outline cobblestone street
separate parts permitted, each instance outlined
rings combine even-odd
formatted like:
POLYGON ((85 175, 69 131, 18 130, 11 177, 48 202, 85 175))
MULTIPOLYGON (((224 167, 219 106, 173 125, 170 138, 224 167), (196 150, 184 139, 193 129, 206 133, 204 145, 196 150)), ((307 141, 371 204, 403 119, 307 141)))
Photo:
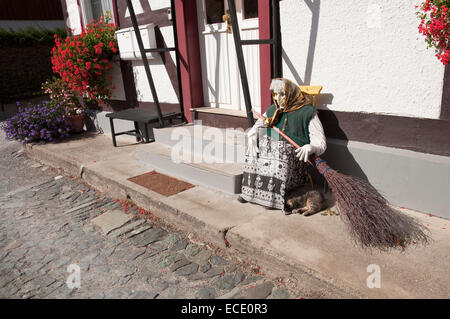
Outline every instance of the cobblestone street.
POLYGON ((294 281, 288 278, 268 280, 258 267, 237 258, 230 260, 209 244, 191 236, 184 236, 149 215, 142 215, 136 206, 127 211, 128 217, 121 227, 107 230, 107 234, 92 222, 94 218, 105 213, 123 212, 122 202, 106 197, 73 178, 60 176, 58 171, 26 158, 21 152, 18 143, 5 143, 0 135, 1 141, 0 174, 4 177, 0 188, 0 298, 228 298, 279 298, 324 297, 331 292, 316 284, 315 289, 298 292, 294 281), (69 289, 66 282, 69 275, 68 268, 72 263, 80 266, 81 288, 69 289))
POLYGON ((256 264, 233 255, 233 258, 211 244, 204 242, 193 234, 185 234, 149 213, 129 204, 124 214, 123 202, 106 196, 89 187, 80 179, 68 176, 57 170, 29 159, 22 152, 20 144, 6 141, 0 129, 0 172, 2 179, 0 186, 0 298, 205 298, 250 298, 254 299, 273 298, 332 298, 349 297, 343 291, 307 274, 284 277, 276 273, 269 273, 256 264), (80 288, 70 289, 66 282, 71 274, 67 267, 75 263, 80 269, 80 288))
MULTIPOLYGON (((96 308, 104 315, 122 302, 143 302, 151 317, 160 310, 166 318, 214 318, 278 317, 291 310, 300 315, 309 307, 317 314, 332 307, 320 307, 321 300, 333 300, 333 313, 341 303, 349 313, 348 303, 338 299, 415 300, 450 299, 450 0, 367 0, 363 1, 297 0, 19 0, 0 2, 0 302, 38 305, 48 303, 111 302, 115 306, 96 308)), ((13 314, 31 308, 14 306, 13 314)), ((33 314, 56 312, 48 307, 33 314)))

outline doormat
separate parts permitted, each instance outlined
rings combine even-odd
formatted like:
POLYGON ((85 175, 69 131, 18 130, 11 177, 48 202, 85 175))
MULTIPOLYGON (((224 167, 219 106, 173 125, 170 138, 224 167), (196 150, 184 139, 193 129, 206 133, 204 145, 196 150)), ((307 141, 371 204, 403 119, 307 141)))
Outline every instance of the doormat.
POLYGON ((195 187, 196 186, 191 184, 163 174, 159 173, 155 171, 153 171, 137 176, 127 179, 139 185, 156 192, 162 195, 167 197, 181 192, 188 189, 195 187))

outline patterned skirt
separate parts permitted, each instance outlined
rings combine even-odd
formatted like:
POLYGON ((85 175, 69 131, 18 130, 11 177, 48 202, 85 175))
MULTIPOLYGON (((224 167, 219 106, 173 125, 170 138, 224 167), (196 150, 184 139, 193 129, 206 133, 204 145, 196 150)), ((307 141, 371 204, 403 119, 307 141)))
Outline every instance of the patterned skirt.
POLYGON ((278 209, 284 209, 285 199, 285 195, 291 190, 307 183, 308 169, 307 163, 300 161, 296 156, 295 147, 283 140, 274 139, 266 135, 260 136, 259 149, 259 156, 255 158, 246 155, 242 182, 241 197, 247 201, 267 207, 278 209))

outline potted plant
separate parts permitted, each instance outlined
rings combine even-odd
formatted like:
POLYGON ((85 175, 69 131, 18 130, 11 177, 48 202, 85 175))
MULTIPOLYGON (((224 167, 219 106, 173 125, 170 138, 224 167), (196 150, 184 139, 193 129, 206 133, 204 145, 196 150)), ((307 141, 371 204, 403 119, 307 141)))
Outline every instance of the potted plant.
POLYGON ((81 108, 77 108, 73 107, 75 108, 67 108, 66 118, 70 124, 71 128, 71 133, 79 133, 83 132, 85 115, 84 110, 81 108))
POLYGON ((42 88, 46 94, 48 94, 51 100, 57 104, 61 105, 65 110, 65 117, 71 128, 70 133, 80 133, 83 131, 85 114, 84 113, 84 109, 77 97, 71 89, 66 82, 64 82, 61 78, 53 77, 52 80, 49 80, 42 84, 42 88))
POLYGON ((415 7, 420 10, 416 13, 421 20, 419 27, 419 33, 424 35, 429 48, 434 47, 436 52, 436 56, 445 66, 450 60, 450 0, 426 0, 421 3, 421 5, 415 7))
POLYGON ((52 49, 52 59, 53 71, 57 73, 61 76, 62 81, 66 82, 70 89, 81 96, 85 97, 90 101, 99 102, 101 103, 110 96, 112 88, 106 78, 106 71, 112 68, 112 56, 118 52, 117 47, 117 42, 114 36, 116 28, 114 24, 109 22, 109 18, 104 19, 102 16, 97 23, 94 19, 82 30, 81 34, 72 36, 62 39, 55 35, 55 42, 56 46, 52 49))

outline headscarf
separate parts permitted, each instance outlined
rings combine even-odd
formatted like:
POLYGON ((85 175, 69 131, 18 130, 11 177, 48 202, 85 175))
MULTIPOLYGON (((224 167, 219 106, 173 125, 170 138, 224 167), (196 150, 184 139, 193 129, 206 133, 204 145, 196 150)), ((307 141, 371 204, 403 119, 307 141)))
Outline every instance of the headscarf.
POLYGON ((291 81, 287 79, 283 78, 276 78, 272 80, 270 88, 272 92, 272 99, 276 107, 276 109, 272 117, 268 118, 265 120, 267 127, 272 127, 277 124, 281 117, 283 113, 288 113, 293 112, 297 110, 306 105, 312 104, 312 97, 308 94, 302 93, 298 85, 291 81), (285 97, 285 105, 283 109, 280 108, 275 98, 275 92, 279 92, 284 89, 285 97))

